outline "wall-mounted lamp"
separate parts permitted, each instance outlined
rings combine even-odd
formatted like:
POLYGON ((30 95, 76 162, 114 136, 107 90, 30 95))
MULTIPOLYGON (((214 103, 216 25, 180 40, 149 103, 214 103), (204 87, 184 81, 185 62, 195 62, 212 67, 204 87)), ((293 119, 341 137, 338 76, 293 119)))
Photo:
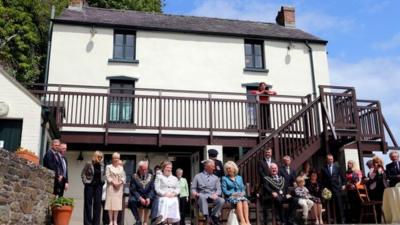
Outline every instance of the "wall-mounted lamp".
POLYGON ((97 31, 94 26, 95 25, 93 25, 90 30, 91 36, 93 37, 97 32, 97 31))
POLYGON ((292 49, 293 47, 294 49, 294 46, 292 42, 293 41, 290 41, 287 47, 287 49, 288 51, 292 49))

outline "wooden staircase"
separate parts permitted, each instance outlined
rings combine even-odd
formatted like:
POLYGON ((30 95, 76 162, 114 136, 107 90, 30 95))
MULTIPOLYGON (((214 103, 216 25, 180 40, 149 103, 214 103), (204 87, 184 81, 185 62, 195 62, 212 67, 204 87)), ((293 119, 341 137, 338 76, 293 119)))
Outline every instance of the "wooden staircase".
POLYGON ((385 153, 390 149, 397 149, 399 148, 395 139, 382 115, 380 105, 378 101, 357 100, 355 90, 351 87, 319 86, 320 96, 311 101, 293 116, 245 154, 237 163, 241 175, 246 182, 250 182, 254 187, 260 187, 260 178, 257 167, 258 163, 263 157, 264 149, 272 147, 275 160, 280 162, 284 155, 289 155, 292 159, 292 166, 296 169, 318 152, 322 154, 331 153, 339 154, 343 147, 359 149, 359 156, 361 160, 365 154, 369 154, 373 151, 380 150, 385 153), (385 130, 392 141, 393 147, 388 147, 385 137, 385 130))

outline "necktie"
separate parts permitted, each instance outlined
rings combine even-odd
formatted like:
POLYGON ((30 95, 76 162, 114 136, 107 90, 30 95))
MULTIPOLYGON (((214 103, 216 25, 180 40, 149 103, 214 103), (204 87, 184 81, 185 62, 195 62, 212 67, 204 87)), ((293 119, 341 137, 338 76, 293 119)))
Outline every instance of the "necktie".
POLYGON ((333 170, 332 165, 329 165, 330 174, 332 177, 332 174, 333 170))

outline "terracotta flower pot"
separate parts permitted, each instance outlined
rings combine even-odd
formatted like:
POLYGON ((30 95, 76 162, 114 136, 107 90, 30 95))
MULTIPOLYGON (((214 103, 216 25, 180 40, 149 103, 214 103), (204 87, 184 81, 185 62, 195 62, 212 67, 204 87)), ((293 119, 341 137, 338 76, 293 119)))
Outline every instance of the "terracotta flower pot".
POLYGON ((18 152, 17 150, 16 154, 18 157, 23 158, 27 160, 32 162, 33 163, 37 165, 39 165, 39 158, 35 155, 25 152, 18 152))
POLYGON ((68 225, 72 214, 73 207, 71 206, 63 206, 59 207, 56 207, 52 208, 52 212, 53 218, 55 225, 68 225))

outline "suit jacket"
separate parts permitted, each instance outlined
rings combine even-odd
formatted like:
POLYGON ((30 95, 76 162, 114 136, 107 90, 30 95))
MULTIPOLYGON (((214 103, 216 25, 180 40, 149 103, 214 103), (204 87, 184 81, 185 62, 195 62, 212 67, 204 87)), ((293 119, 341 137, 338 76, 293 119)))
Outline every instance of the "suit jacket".
POLYGON ((191 192, 196 192, 201 194, 210 195, 213 193, 215 193, 220 196, 221 196, 222 191, 221 190, 221 185, 220 180, 216 175, 212 174, 208 176, 207 176, 205 172, 203 172, 198 174, 193 178, 191 186, 191 192))
MULTIPOLYGON (((264 177, 269 175, 269 166, 264 157, 263 159, 258 161, 258 171, 261 177, 262 180, 264 177)), ((271 157, 271 163, 276 163, 277 165, 277 162, 273 159, 271 157)))
POLYGON ((272 197, 272 193, 275 192, 277 193, 284 198, 288 192, 287 186, 285 183, 285 179, 281 176, 278 175, 279 180, 277 182, 274 178, 270 176, 265 176, 262 181, 263 181, 263 185, 264 195, 266 199, 271 199, 272 197))
POLYGON ((286 168, 285 166, 281 166, 279 170, 279 175, 282 176, 285 180, 286 189, 288 187, 294 187, 293 183, 296 181, 296 171, 294 169, 290 168, 290 173, 288 173, 286 168))
POLYGON ((341 172, 339 167, 335 164, 333 164, 332 171, 332 176, 329 170, 328 165, 325 165, 322 169, 321 173, 322 177, 322 181, 323 187, 325 187, 334 192, 340 192, 344 183, 344 177, 341 172))
POLYGON ((400 174, 400 168, 397 168, 397 165, 395 164, 399 163, 400 165, 400 162, 395 161, 397 162, 392 162, 386 165, 386 173, 389 180, 389 183, 390 187, 394 187, 396 184, 400 182, 400 178, 398 177, 400 174))
MULTIPOLYGON (((65 177, 64 175, 63 180, 65 183, 68 183, 68 162, 66 157, 62 156, 61 155, 61 159, 65 161, 65 177)), ((64 173, 63 169, 64 170, 63 166, 62 168, 62 163, 61 165, 62 170, 64 173)), ((64 174, 63 172, 62 174, 64 174)))
POLYGON ((223 165, 221 161, 217 159, 213 159, 215 163, 215 169, 214 173, 217 177, 221 178, 224 174, 223 167, 223 165))
POLYGON ((63 171, 61 163, 61 159, 57 152, 51 149, 49 149, 46 153, 43 160, 43 166, 55 172, 55 177, 62 175, 62 171, 63 171))
POLYGON ((155 196, 153 175, 149 173, 145 176, 141 177, 140 174, 137 173, 131 176, 133 177, 131 178, 129 190, 130 190, 130 201, 139 201, 140 197, 142 197, 147 200, 147 198, 152 200, 155 196))
MULTIPOLYGON (((81 174, 82 183, 85 184, 91 184, 93 180, 95 171, 94 170, 94 165, 92 161, 88 162, 87 162, 82 171, 81 174)), ((105 176, 104 165, 101 161, 100 165, 101 175, 100 174, 101 181, 103 184, 105 180, 105 176)))
POLYGON ((227 176, 222 177, 221 184, 222 188, 222 192, 224 193, 225 198, 229 198, 233 193, 243 193, 245 196, 245 186, 243 180, 241 176, 237 175, 236 177, 235 175, 235 181, 232 180, 227 176))

